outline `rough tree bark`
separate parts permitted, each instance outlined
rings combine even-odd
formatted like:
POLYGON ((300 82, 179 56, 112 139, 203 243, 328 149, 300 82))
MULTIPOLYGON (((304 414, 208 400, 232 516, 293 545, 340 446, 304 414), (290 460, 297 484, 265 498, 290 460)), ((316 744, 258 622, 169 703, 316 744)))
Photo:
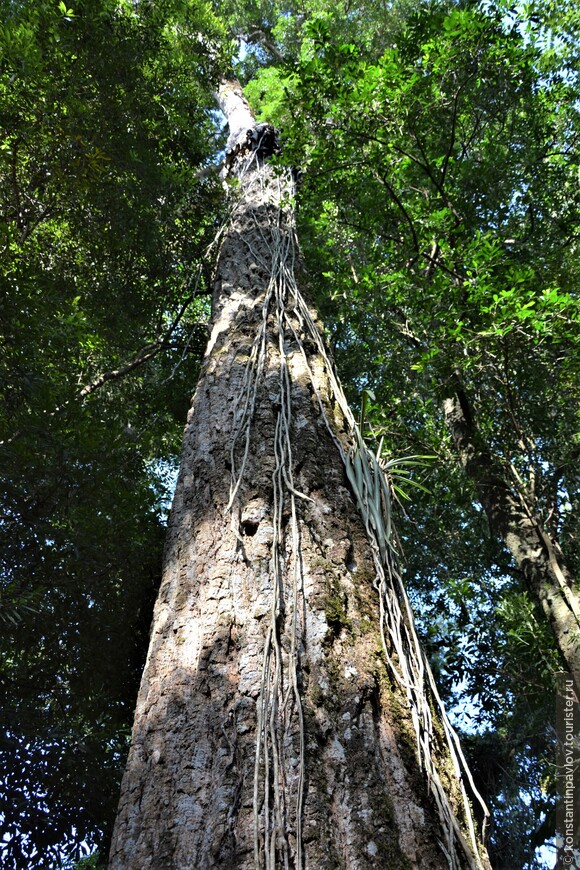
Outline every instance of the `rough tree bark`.
POLYGON ((575 682, 576 688, 580 692, 580 600, 577 586, 563 561, 561 550, 547 533, 540 518, 528 504, 525 497, 510 485, 507 476, 485 447, 481 446, 467 397, 459 386, 455 394, 444 401, 443 409, 462 467, 475 485, 477 496, 486 513, 492 532, 502 539, 512 555, 516 565, 522 573, 530 590, 540 603, 551 627, 559 649, 575 682))
POLYGON ((364 449, 330 365, 314 312, 306 305, 295 282, 299 269, 291 205, 291 178, 274 172, 265 159, 275 147, 275 130, 255 123, 237 86, 223 87, 221 104, 233 120, 227 160, 237 198, 217 263, 212 333, 185 432, 181 468, 170 519, 163 580, 157 602, 110 856, 110 870, 206 870, 210 868, 330 870, 334 868, 488 868, 470 821, 459 748, 441 711, 419 648, 388 540, 388 491, 377 462, 364 449))

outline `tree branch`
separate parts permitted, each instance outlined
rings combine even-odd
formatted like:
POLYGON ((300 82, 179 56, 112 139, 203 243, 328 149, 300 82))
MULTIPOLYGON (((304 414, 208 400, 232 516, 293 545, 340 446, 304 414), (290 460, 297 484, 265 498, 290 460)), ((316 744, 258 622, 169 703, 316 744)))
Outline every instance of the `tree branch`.
POLYGON ((261 29, 256 29, 249 33, 239 33, 238 38, 249 44, 257 44, 261 46, 280 62, 284 62, 285 60, 284 56, 274 44, 269 39, 267 34, 261 29))
POLYGON ((171 346, 170 339, 176 330, 187 309, 197 294, 198 276, 194 290, 184 301, 173 322, 163 337, 142 347, 130 361, 119 368, 104 372, 82 388, 78 395, 78 399, 82 400, 111 380, 117 380, 127 375, 146 362, 150 361, 162 350, 171 346))
POLYGON ((120 379, 134 370, 141 365, 155 357, 165 346, 165 342, 161 340, 157 342, 149 344, 140 349, 134 358, 129 362, 117 369, 109 370, 104 372, 91 382, 83 387, 78 394, 78 399, 82 400, 104 385, 108 381, 120 379))
POLYGON ((403 216, 409 227, 412 236, 414 249, 419 253, 420 249, 418 238, 413 221, 395 190, 387 180, 385 176, 373 169, 373 173, 378 181, 385 186, 389 194, 403 216))

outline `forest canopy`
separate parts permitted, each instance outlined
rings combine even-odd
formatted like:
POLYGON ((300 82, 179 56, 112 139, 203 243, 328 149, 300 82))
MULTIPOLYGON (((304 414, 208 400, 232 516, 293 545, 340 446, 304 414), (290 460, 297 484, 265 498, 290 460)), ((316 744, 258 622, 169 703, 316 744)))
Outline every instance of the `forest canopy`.
POLYGON ((91 866, 106 856, 160 571, 165 522, 182 430, 207 340, 213 263, 229 210, 219 171, 227 136, 213 96, 221 76, 238 76, 258 118, 278 127, 283 148, 275 160, 298 174, 297 215, 310 295, 321 312, 337 368, 369 446, 391 461, 401 562, 420 631, 442 694, 461 736, 479 788, 493 812, 489 851, 494 868, 553 867, 555 819, 555 689, 557 672, 575 667, 575 647, 547 600, 547 584, 558 582, 572 625, 578 618, 578 508, 580 441, 578 360, 580 199, 579 13, 574 3, 533 2, 522 4, 410 0, 326 3, 85 0, 0 0, 0 244, 1 252, 0 357, 1 572, 0 577, 0 847, 5 868, 70 867, 91 852, 91 866))

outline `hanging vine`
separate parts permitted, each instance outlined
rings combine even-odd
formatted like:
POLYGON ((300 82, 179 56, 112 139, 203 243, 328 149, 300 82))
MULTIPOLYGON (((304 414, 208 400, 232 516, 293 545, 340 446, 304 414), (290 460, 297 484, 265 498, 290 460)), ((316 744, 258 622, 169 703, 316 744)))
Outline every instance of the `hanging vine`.
POLYGON ((256 739, 253 802, 254 822, 254 853, 256 870, 273 870, 277 866, 303 868, 302 830, 305 742, 303 710, 299 685, 299 651, 303 628, 300 616, 304 593, 300 559, 300 529, 296 500, 310 498, 295 487, 291 446, 292 404, 288 348, 300 353, 323 419, 344 463, 346 475, 360 511, 373 556, 383 652, 391 673, 405 694, 411 712, 419 759, 439 813, 444 839, 440 844, 453 870, 467 865, 474 870, 482 868, 466 784, 487 820, 488 812, 473 782, 455 732, 448 719, 416 631, 410 605, 399 571, 393 544, 390 485, 382 459, 369 450, 347 402, 314 319, 296 284, 295 271, 297 247, 292 202, 295 189, 290 172, 277 173, 262 159, 259 137, 272 130, 263 124, 248 135, 249 148, 239 148, 233 164, 240 188, 233 214, 250 215, 261 243, 259 252, 245 239, 253 258, 270 276, 261 304, 261 316, 245 366, 242 387, 235 403, 231 455, 232 478, 228 511, 234 507, 249 456, 252 425, 272 334, 277 348, 279 399, 274 441, 273 500, 273 535, 271 565, 271 603, 263 655, 256 739), (467 838, 457 821, 440 777, 432 708, 437 710, 463 803, 467 838), (328 416, 328 405, 321 393, 305 347, 312 344, 325 365, 332 395, 344 418, 346 435, 339 438, 328 416), (289 772, 284 753, 292 727, 297 735, 299 754, 297 774, 289 772), (292 807, 286 804, 291 790, 282 787, 294 776, 296 801, 292 807), (283 506, 289 506, 289 533, 283 530, 283 506), (290 645, 282 649, 282 623, 290 645), (262 217, 265 204, 270 216, 267 228, 262 217), (288 830, 294 832, 294 845, 289 841, 288 830))

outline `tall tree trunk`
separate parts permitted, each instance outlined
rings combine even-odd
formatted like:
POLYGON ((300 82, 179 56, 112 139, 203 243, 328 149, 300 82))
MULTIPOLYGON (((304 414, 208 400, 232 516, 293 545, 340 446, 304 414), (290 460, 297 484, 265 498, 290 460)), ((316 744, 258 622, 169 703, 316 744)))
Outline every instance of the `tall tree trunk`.
POLYGON ((454 395, 444 401, 444 414, 463 468, 475 485, 478 498, 486 512, 491 530, 504 541, 533 594, 540 603, 551 627, 560 651, 574 680, 577 691, 580 691, 580 601, 577 587, 564 563, 558 546, 545 531, 541 520, 527 502, 525 496, 510 484, 504 471, 479 441, 470 406, 465 392, 459 385, 454 395))
POLYGON ((470 779, 421 652, 390 546, 389 491, 379 464, 365 449, 329 362, 315 313, 306 305, 295 281, 299 268, 291 205, 291 178, 273 171, 265 159, 275 146, 275 130, 254 123, 237 86, 222 88, 223 110, 245 120, 229 141, 227 164, 239 180, 236 205, 219 255, 214 299, 213 330, 185 432, 181 468, 170 520, 163 581, 157 602, 110 856, 110 870, 249 868, 325 870, 332 868, 480 868, 490 866, 474 832, 465 786, 470 779))

